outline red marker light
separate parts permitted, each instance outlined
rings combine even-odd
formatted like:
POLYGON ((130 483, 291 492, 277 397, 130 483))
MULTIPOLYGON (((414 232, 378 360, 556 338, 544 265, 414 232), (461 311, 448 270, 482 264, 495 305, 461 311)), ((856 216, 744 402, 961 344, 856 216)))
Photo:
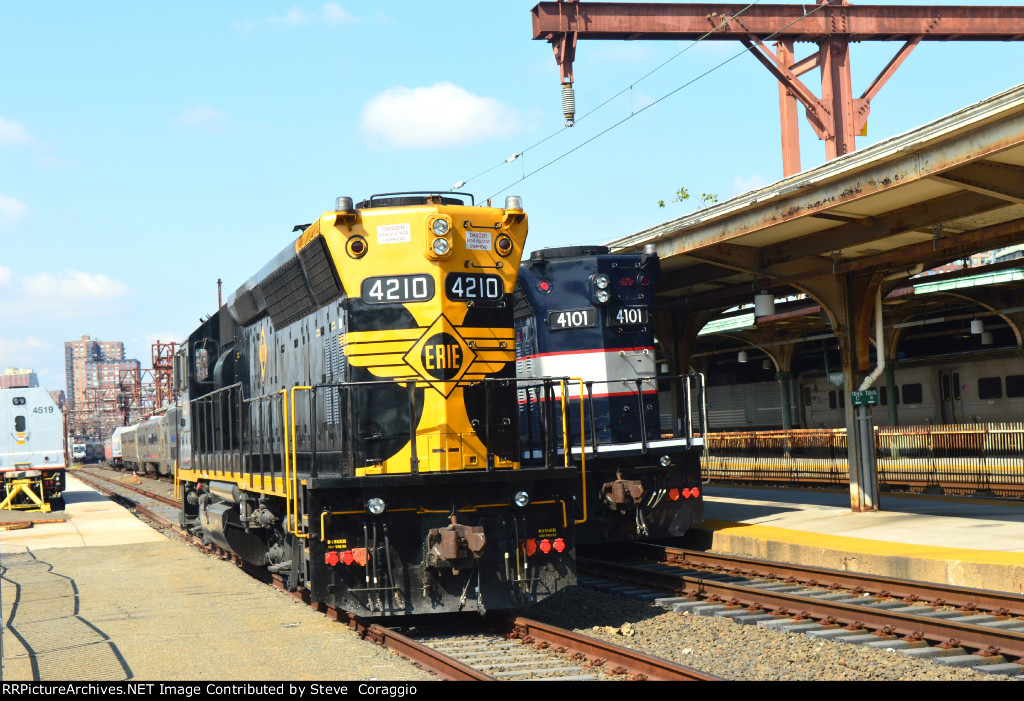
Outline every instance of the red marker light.
POLYGON ((564 551, 566 546, 564 540, 561 538, 556 538, 553 544, 555 550, 560 553, 564 551))
POLYGON ((689 488, 685 488, 682 490, 682 494, 684 498, 689 498, 691 495, 691 491, 689 488))
POLYGON ((549 293, 552 288, 552 283, 548 280, 542 279, 537 282, 537 286, 539 290, 543 293, 549 293))
POLYGON ((700 496, 700 490, 696 487, 694 487, 691 491, 691 495, 696 498, 700 496))
POLYGON ((552 548, 551 542, 547 539, 542 539, 539 545, 539 549, 546 554, 550 552, 552 548))
POLYGON ((537 550, 537 543, 535 539, 527 539, 525 542, 525 551, 527 556, 531 556, 535 554, 537 550))
POLYGON ((677 488, 673 488, 669 490, 668 495, 671 501, 677 501, 680 497, 680 492, 677 488))
POLYGON ((334 551, 330 551, 325 554, 325 563, 331 566, 336 566, 339 562, 339 557, 337 552, 334 551))
POLYGON ((641 276, 639 280, 640 284, 643 286, 648 286, 649 284, 649 280, 647 276, 641 276))

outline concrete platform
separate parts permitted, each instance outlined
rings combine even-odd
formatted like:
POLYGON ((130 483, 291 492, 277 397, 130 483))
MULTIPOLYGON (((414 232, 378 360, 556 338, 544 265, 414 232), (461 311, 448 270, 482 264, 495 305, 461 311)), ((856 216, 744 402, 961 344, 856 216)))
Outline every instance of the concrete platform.
POLYGON ((852 513, 847 491, 749 488, 710 484, 704 489, 706 521, 687 536, 692 545, 722 552, 829 568, 1024 594, 1024 503, 1001 500, 914 495, 882 495, 880 512, 852 513))
MULTIPOLYGON (((387 651, 359 639, 356 633, 287 595, 253 579, 236 566, 204 554, 145 525, 120 506, 70 477, 64 514, 19 514, 20 520, 66 518, 63 523, 41 523, 25 530, 0 531, 0 562, 3 633, 2 677, 3 681, 96 681, 119 680, 160 681, 336 681, 383 680, 424 681, 435 678, 387 651)), ((3 511, 0 521, 14 521, 3 511)))

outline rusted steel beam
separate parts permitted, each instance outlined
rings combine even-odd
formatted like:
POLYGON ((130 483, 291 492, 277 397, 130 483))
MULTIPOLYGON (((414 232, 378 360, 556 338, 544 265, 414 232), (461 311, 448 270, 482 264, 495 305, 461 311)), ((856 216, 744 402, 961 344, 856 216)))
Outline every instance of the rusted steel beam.
POLYGON ((992 161, 979 161, 931 177, 935 180, 948 183, 960 188, 997 197, 1016 204, 1024 204, 1024 167, 992 161))
POLYGON ((961 192, 908 206, 877 217, 870 217, 854 223, 838 226, 761 249, 760 262, 763 268, 817 254, 840 250, 889 237, 938 223, 985 212, 1007 206, 1007 201, 973 192, 961 192))
POLYGON ((778 40, 821 42, 840 35, 851 41, 878 40, 906 41, 908 37, 920 35, 924 41, 972 40, 977 41, 1018 41, 1024 38, 1024 7, 980 6, 832 5, 817 9, 809 4, 761 5, 705 3, 669 3, 581 2, 577 3, 541 2, 532 9, 533 40, 549 40, 561 33, 576 32, 579 40, 695 40, 704 37, 708 40, 734 40, 751 34, 778 40), (736 15, 740 16, 720 26, 723 21, 736 15))

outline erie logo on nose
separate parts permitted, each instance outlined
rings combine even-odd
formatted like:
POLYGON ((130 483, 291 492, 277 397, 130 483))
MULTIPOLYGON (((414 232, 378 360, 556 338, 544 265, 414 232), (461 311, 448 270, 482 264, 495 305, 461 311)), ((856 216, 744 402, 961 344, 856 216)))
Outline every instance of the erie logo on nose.
POLYGON ((442 332, 427 341, 423 346, 421 356, 423 368, 430 376, 440 380, 448 380, 453 378, 458 374, 463 362, 463 352, 461 346, 450 334, 442 332))

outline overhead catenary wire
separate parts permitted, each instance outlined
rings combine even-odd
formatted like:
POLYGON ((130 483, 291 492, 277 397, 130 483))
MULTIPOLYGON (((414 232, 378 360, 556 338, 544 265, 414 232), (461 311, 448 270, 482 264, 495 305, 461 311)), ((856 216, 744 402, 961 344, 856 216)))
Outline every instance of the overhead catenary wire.
MULTIPOLYGON (((489 198, 494 198, 523 180, 532 176, 568 156, 640 114, 716 71, 739 57, 747 54, 748 50, 745 46, 743 50, 724 60, 662 96, 587 139, 571 149, 550 160, 534 170, 494 192, 489 198)), ((816 6, 811 10, 771 34, 752 42, 754 47, 764 44, 802 20, 812 15, 824 7, 830 6, 834 0, 829 0, 824 3, 816 6)), ((722 22, 719 27, 734 19, 757 3, 756 2, 749 5, 739 12, 722 22)), ((708 32, 696 41, 702 40, 713 32, 708 32)), ((591 114, 596 109, 586 114, 591 114)))
MULTIPOLYGON (((754 0, 730 17, 723 19, 721 23, 713 27, 690 44, 627 86, 582 115, 574 120, 577 125, 591 115, 597 112, 627 92, 632 93, 633 88, 697 45, 709 36, 732 20, 738 18, 754 6, 759 4, 761 0, 754 0)), ((461 180, 451 187, 453 191, 460 188, 500 167, 512 160, 506 159, 469 178, 461 180)), ((564 126, 531 145, 526 147, 516 155, 520 156, 572 128, 568 126, 564 126)), ((633 113, 632 100, 631 98, 631 113, 633 113)))

